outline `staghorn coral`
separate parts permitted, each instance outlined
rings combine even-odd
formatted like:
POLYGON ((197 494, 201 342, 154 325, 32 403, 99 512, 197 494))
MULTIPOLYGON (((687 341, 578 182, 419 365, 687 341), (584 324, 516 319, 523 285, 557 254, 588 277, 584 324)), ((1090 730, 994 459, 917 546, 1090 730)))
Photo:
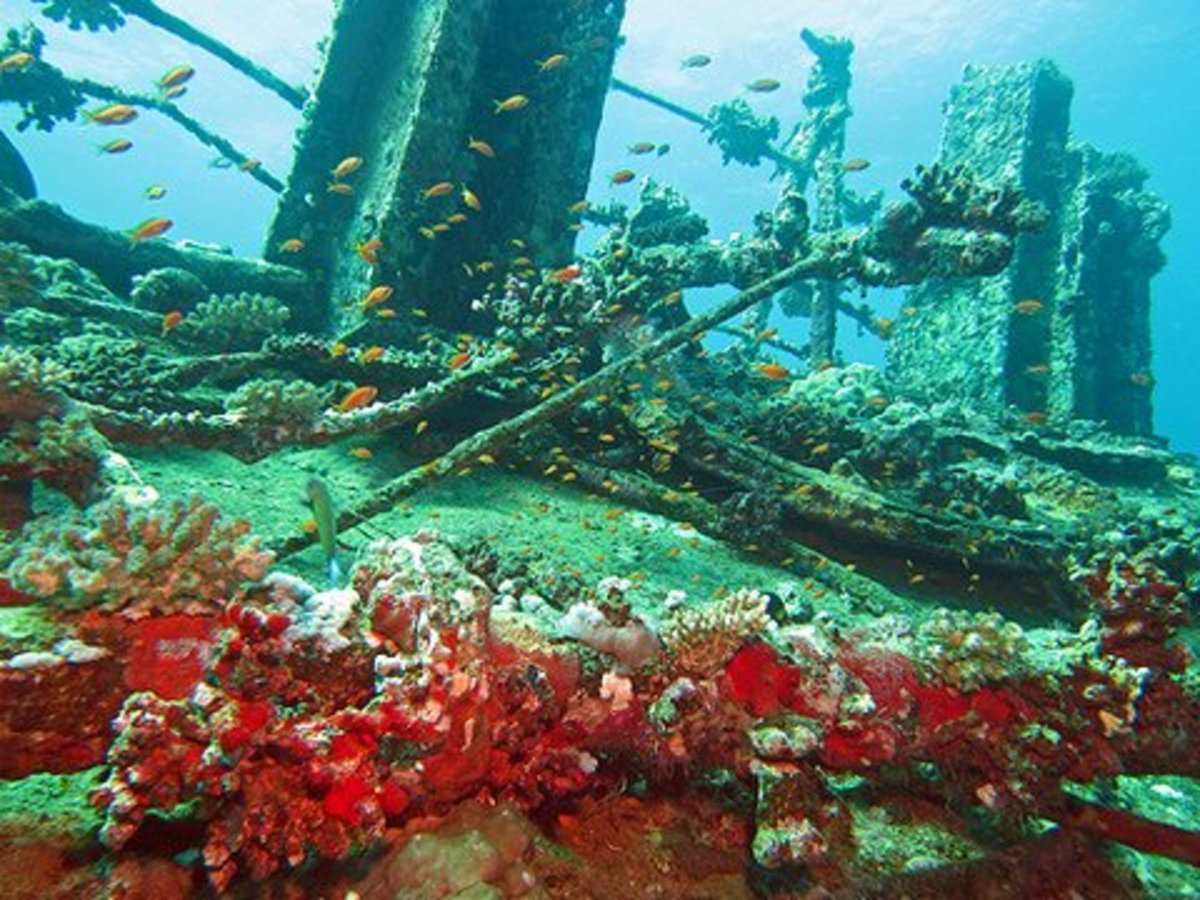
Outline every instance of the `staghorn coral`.
POLYGON ((198 304, 177 330, 180 335, 215 350, 230 351, 257 349, 265 339, 284 329, 290 317, 289 308, 276 298, 254 293, 242 292, 238 294, 215 295, 207 301, 198 304))
POLYGON ((14 586, 61 609, 75 611, 91 608, 141 615, 153 612, 184 611, 193 606, 208 607, 234 594, 243 583, 262 579, 273 556, 259 549, 246 521, 221 522, 219 510, 196 497, 186 502, 177 501, 165 509, 138 509, 117 496, 96 504, 66 520, 38 521, 27 526, 18 539, 16 555, 8 569, 14 586))
POLYGON ((662 638, 672 663, 681 672, 695 676, 710 676, 721 670, 749 638, 766 633, 770 620, 767 612, 768 596, 755 590, 742 588, 703 609, 680 609, 663 631, 662 638))

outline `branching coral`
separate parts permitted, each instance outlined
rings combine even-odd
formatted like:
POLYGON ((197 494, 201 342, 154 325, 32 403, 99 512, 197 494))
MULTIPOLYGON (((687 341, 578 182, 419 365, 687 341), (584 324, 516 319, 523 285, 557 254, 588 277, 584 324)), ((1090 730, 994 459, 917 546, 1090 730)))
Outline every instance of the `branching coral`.
POLYGON ((309 382, 301 380, 286 381, 275 379, 256 379, 243 385, 225 400, 225 410, 239 421, 251 426, 269 425, 278 427, 312 422, 327 405, 326 393, 309 382))
POLYGON ((178 328, 180 334, 214 349, 225 351, 255 349, 261 345, 262 341, 284 329, 290 317, 290 311, 287 306, 275 298, 253 293, 243 293, 216 296, 198 305, 178 328))
POLYGON ((272 556, 258 549, 258 540, 249 536, 250 526, 245 521, 221 522, 219 511, 198 498, 175 503, 165 510, 133 508, 122 498, 110 498, 65 521, 50 520, 31 523, 18 539, 18 552, 9 569, 13 585, 64 610, 95 608, 138 615, 182 611, 192 607, 209 608, 236 593, 244 583, 263 578, 272 556))

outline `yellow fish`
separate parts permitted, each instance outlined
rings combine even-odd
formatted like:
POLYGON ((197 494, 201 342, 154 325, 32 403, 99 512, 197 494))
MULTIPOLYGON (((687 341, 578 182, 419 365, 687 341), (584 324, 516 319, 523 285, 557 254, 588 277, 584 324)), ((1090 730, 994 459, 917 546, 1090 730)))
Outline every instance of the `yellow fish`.
POLYGON ((84 111, 84 114, 89 121, 104 125, 115 125, 124 124, 137 118, 138 111, 128 104, 111 104, 93 112, 84 111))
POLYGON ((194 68, 188 65, 178 65, 168 70, 157 82, 157 86, 161 89, 165 90, 176 86, 181 85, 191 79, 195 73, 194 68))
POLYGON ((167 218, 156 217, 148 219, 136 226, 128 232, 132 244, 160 236, 173 226, 173 221, 167 218))
POLYGON ((461 196, 464 204, 475 211, 479 211, 483 208, 478 196, 465 185, 462 185, 461 196))
POLYGON ((336 165, 332 171, 332 176, 334 180, 339 180, 359 169, 362 165, 364 161, 362 157, 356 156, 350 156, 342 160, 336 165))
POLYGON ((32 54, 25 51, 19 51, 11 54, 0 60, 0 71, 12 71, 24 69, 34 62, 35 58, 32 54))
POLYGON ((486 141, 474 138, 469 136, 467 148, 487 158, 494 158, 496 154, 494 149, 491 144, 486 141))
POLYGON ((534 60, 540 72, 544 72, 556 69, 564 65, 568 60, 567 55, 560 53, 556 53, 543 60, 534 60))
POLYGON ((388 285, 377 285, 369 291, 360 304, 364 310, 384 303, 391 298, 394 292, 394 288, 388 285))
POLYGON ((505 99, 494 101, 496 114, 504 112, 516 111, 521 109, 528 105, 529 101, 528 97, 522 94, 515 94, 505 99))
POLYGON ((279 246, 279 251, 283 253, 299 253, 306 247, 305 243, 302 239, 296 238, 291 238, 282 242, 279 246))
POLYGON ((453 192, 454 186, 450 181, 442 181, 432 185, 421 192, 422 199, 430 199, 445 196, 453 192))

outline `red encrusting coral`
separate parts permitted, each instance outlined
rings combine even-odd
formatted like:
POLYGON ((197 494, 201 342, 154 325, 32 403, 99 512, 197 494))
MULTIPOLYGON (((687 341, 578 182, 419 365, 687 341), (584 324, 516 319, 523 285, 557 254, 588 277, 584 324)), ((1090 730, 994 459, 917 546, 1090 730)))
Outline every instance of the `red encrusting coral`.
MULTIPOLYGON (((118 737, 108 755, 113 774, 96 800, 108 809, 103 838, 112 848, 126 845, 150 810, 168 810, 191 800, 208 830, 203 856, 211 883, 223 889, 239 871, 259 879, 313 857, 337 859, 380 839, 386 827, 420 815, 440 815, 466 797, 511 801, 527 809, 555 808, 642 774, 669 781, 699 766, 721 765, 747 780, 773 773, 772 807, 760 809, 760 827, 772 829, 763 854, 801 860, 833 885, 845 869, 836 855, 853 845, 849 818, 836 812, 811 775, 826 770, 872 773, 933 764, 940 777, 924 785, 954 805, 981 806, 1007 818, 1052 812, 1062 779, 1089 779, 1122 771, 1197 769, 1178 750, 1200 734, 1198 702, 1162 673, 1139 675, 1122 658, 1103 666, 1077 663, 1058 675, 1015 675, 968 690, 944 677, 935 663, 855 638, 818 644, 796 637, 783 650, 757 637, 745 644, 716 672, 684 674, 666 664, 642 673, 583 676, 576 654, 514 639, 492 627, 489 596, 477 590, 415 588, 388 572, 358 572, 337 632, 312 630, 294 605, 281 610, 249 605, 230 606, 212 637, 216 649, 186 700, 144 693, 131 697, 117 720, 118 737), (794 731, 784 745, 751 736, 761 726, 794 731), (780 809, 785 797, 810 798, 814 808, 780 809)), ((416 558, 431 550, 417 541, 406 545, 416 558)))

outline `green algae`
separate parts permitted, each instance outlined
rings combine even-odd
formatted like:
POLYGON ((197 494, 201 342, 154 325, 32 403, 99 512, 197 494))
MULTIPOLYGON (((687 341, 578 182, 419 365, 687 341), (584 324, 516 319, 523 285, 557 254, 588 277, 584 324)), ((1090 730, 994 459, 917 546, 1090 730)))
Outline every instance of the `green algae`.
POLYGON ((26 838, 88 840, 98 831, 103 819, 102 813, 89 803, 89 795, 102 785, 106 771, 105 767, 95 767, 64 775, 41 773, 16 780, 0 780, 0 832, 16 831, 26 838))
POLYGON ((0 659, 20 653, 49 650, 64 634, 61 628, 48 617, 46 608, 40 604, 14 607, 0 607, 0 659))

